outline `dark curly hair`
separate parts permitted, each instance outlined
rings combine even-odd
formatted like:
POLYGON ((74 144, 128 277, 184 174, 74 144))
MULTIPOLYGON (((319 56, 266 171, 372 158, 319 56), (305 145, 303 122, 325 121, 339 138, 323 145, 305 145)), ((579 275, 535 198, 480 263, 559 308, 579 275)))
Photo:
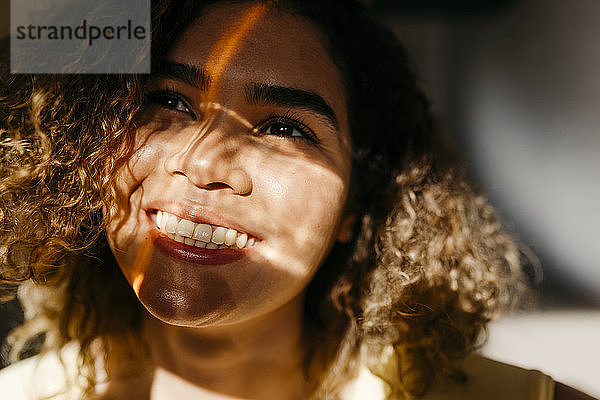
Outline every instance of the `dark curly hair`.
MULTIPOLYGON (((390 398, 406 398, 424 393, 438 372, 460 377, 460 361, 476 347, 487 322, 520 290, 522 279, 519 253, 515 242, 503 230, 495 212, 476 188, 465 179, 462 167, 443 146, 402 44, 353 0, 282 0, 271 2, 273 7, 304 17, 315 25, 344 80, 352 142, 352 179, 347 211, 357 216, 351 243, 336 243, 307 290, 305 309, 305 338, 310 347, 305 364, 315 387, 314 398, 332 398, 363 363, 390 385, 390 398)), ((149 356, 141 338, 142 307, 123 276, 106 243, 102 210, 113 202, 110 186, 118 169, 126 163, 132 148, 136 114, 143 103, 144 75, 11 75, 4 62, 0 71, 0 275, 3 296, 14 295, 17 290, 30 318, 11 335, 15 360, 30 338, 45 332, 46 348, 57 348, 76 340, 80 349, 80 373, 87 377, 86 393, 91 396, 95 386, 94 362, 100 342, 104 358, 127 353, 133 361, 149 356)), ((160 1, 152 2, 152 61, 154 66, 209 1, 160 1)))

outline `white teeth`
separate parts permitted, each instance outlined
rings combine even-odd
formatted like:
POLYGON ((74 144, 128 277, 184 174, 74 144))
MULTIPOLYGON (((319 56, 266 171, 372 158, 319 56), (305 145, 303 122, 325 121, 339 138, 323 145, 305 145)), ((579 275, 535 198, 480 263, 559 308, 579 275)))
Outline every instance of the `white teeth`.
POLYGON ((216 226, 212 226, 208 224, 196 224, 193 222, 176 216, 163 211, 157 211, 155 218, 157 228, 170 238, 178 242, 184 243, 191 246, 210 249, 240 248, 247 248, 253 246, 255 242, 255 238, 249 238, 247 234, 243 233, 240 234, 234 229, 216 226))
POLYGON ((188 237, 192 237, 194 231, 195 225, 192 221, 181 219, 178 224, 176 228, 176 232, 175 233, 179 235, 188 237))
POLYGON ((177 223, 178 223, 178 219, 175 215, 169 214, 167 214, 167 216, 164 228, 167 233, 172 233, 173 235, 176 231, 177 223))
POLYGON ((163 213, 162 211, 158 211, 156 217, 156 223, 158 228, 161 229, 162 229, 163 226, 162 221, 163 213))
POLYGON ((225 240, 225 236, 227 229, 223 227, 217 227, 213 232, 213 233, 211 241, 212 242, 216 244, 223 244, 225 240))
POLYGON ((237 235, 237 231, 233 229, 229 229, 226 231, 224 243, 225 244, 229 246, 230 246, 237 242, 236 241, 237 235))
POLYGON ((239 248, 243 248, 246 244, 248 239, 247 234, 243 233, 245 234, 240 235, 236 240, 236 246, 239 248))
POLYGON ((194 231, 193 236, 194 239, 207 243, 211 241, 212 235, 212 229, 210 225, 206 224, 197 224, 194 231))
POLYGON ((165 225, 168 217, 166 213, 163 212, 161 218, 161 225, 163 229, 165 225))

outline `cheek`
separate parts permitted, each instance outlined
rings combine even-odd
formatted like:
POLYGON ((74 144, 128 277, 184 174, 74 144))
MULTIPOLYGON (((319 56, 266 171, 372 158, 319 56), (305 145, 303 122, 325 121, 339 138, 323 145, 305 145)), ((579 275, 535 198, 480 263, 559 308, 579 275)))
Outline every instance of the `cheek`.
MULTIPOLYGON (((293 162, 288 161, 283 168, 273 168, 269 170, 263 170, 261 183, 264 194, 263 213, 269 221, 269 225, 274 233, 273 244, 280 248, 279 256, 283 259, 273 260, 274 264, 285 265, 293 274, 304 277, 315 271, 333 244, 342 215, 347 195, 347 180, 342 174, 331 167, 313 163, 297 161, 293 162)), ((273 258, 277 256, 274 251, 273 258)))
POLYGON ((133 149, 126 162, 120 168, 117 172, 117 180, 113 188, 120 193, 126 193, 132 190, 142 179, 150 174, 157 164, 157 161, 161 156, 162 149, 165 143, 161 143, 157 130, 152 128, 142 127, 135 132, 135 141, 133 145, 133 149))
POLYGON ((149 176, 155 173, 156 169, 161 166, 162 148, 158 142, 146 141, 148 133, 142 131, 137 140, 136 149, 126 163, 119 169, 111 186, 111 190, 114 201, 110 210, 103 209, 104 218, 108 219, 107 235, 110 243, 117 248, 124 248, 131 244, 127 241, 135 236, 138 227, 137 220, 140 209, 143 192, 142 182, 149 176), (143 145, 138 144, 143 140, 143 145))

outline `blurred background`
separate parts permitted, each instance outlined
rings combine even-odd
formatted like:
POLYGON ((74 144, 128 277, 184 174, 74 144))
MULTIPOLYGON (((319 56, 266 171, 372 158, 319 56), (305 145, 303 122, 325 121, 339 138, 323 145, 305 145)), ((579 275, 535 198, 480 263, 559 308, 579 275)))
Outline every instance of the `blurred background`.
MULTIPOLYGON (((434 110, 465 156, 472 178, 481 185, 500 212, 509 228, 538 257, 542 273, 535 289, 539 300, 536 309, 502 318, 491 324, 488 343, 481 351, 492 358, 545 372, 558 380, 600 398, 600 261, 595 251, 600 249, 600 77, 600 2, 596 0, 435 0, 369 0, 370 4, 406 45, 434 110)), ((21 319, 18 305, 10 303, 0 309, 0 338, 21 319)), ((9 0, 0 0, 0 36, 9 32, 9 0)))
POLYGON ((465 156, 472 178, 479 183, 501 214, 507 226, 536 256, 542 269, 541 280, 535 288, 538 299, 535 309, 502 318, 491 324, 488 343, 481 352, 495 359, 542 371, 565 383, 600 398, 600 259, 596 253, 600 246, 600 29, 600 2, 593 0, 566 1, 562 0, 383 0, 369 2, 408 48, 424 88, 431 100, 433 109, 465 156))

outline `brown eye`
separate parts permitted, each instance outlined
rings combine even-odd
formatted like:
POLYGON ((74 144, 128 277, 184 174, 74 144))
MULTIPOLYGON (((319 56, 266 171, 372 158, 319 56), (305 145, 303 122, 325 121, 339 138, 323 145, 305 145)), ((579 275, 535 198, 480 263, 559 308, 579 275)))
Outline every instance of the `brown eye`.
POLYGON ((264 132, 268 134, 272 134, 280 136, 299 137, 305 137, 305 134, 290 124, 280 122, 276 122, 267 127, 266 131, 264 132))
POLYGON ((260 123, 255 129, 256 132, 265 135, 273 135, 297 141, 307 141, 316 145, 321 143, 315 134, 299 117, 292 114, 287 115, 273 115, 266 120, 260 123))
POLYGON ((188 114, 195 118, 194 112, 193 114, 190 107, 188 106, 188 102, 184 96, 177 92, 172 90, 160 90, 158 91, 149 93, 146 98, 146 104, 158 106, 170 110, 172 110, 188 114))
POLYGON ((178 111, 189 113, 190 111, 189 109, 181 99, 175 97, 167 96, 163 96, 159 99, 161 100, 161 104, 165 106, 166 107, 174 109, 178 111))

